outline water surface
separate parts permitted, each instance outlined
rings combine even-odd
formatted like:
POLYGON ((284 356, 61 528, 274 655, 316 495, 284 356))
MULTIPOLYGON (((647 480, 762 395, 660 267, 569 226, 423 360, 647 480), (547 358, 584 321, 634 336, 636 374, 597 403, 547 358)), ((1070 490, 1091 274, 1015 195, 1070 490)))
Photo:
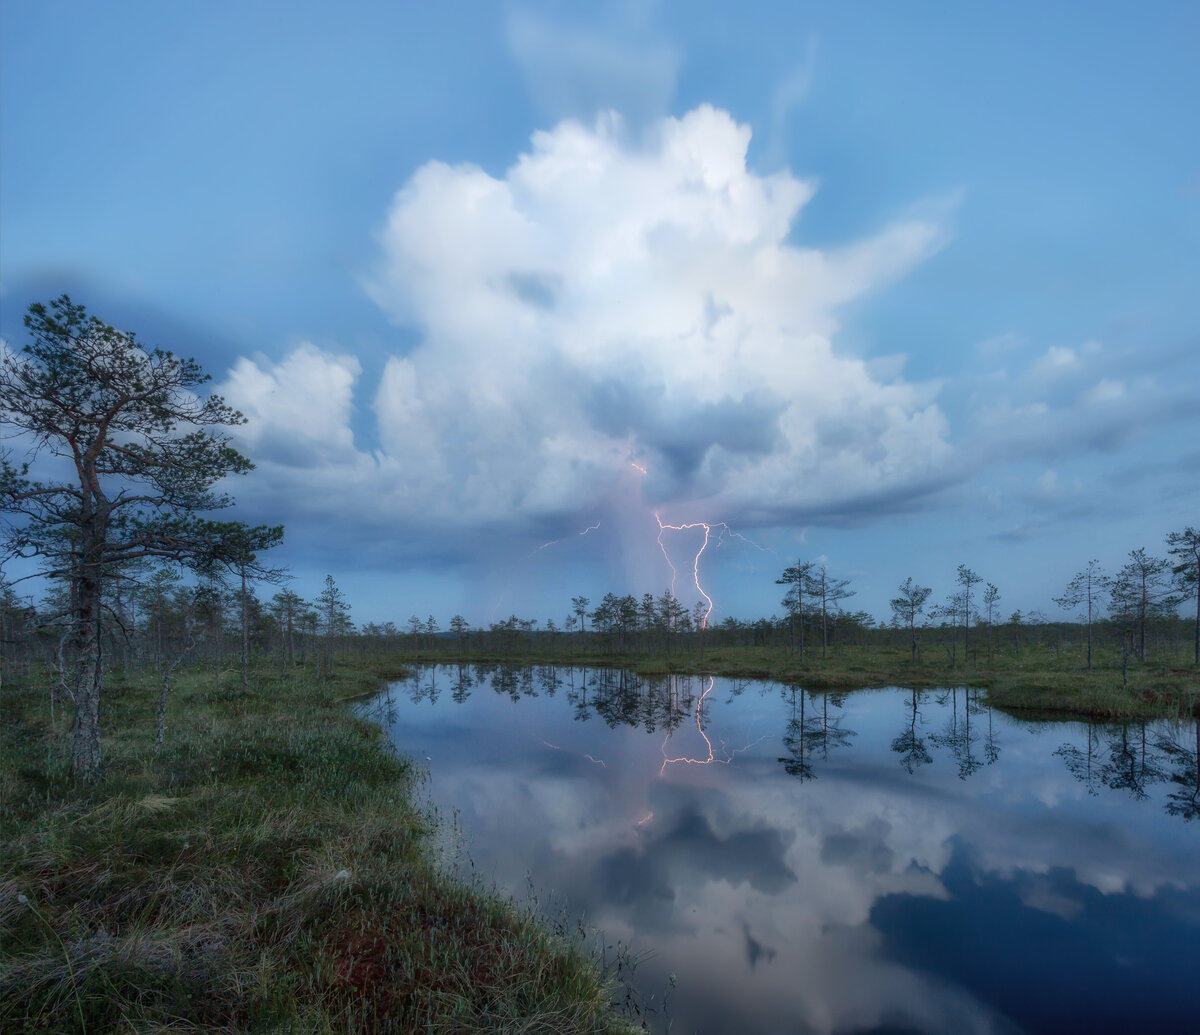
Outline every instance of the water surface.
POLYGON ((1121 726, 1021 722, 981 706, 974 691, 879 690, 825 695, 774 684, 693 677, 646 679, 615 670, 438 665, 392 685, 367 709, 387 724, 396 747, 430 768, 434 802, 458 816, 475 873, 520 896, 531 883, 540 897, 643 955, 634 977, 649 1028, 679 1032, 935 1032, 1184 1031, 1200 1017, 1200 780, 1196 723, 1144 723, 1121 726))

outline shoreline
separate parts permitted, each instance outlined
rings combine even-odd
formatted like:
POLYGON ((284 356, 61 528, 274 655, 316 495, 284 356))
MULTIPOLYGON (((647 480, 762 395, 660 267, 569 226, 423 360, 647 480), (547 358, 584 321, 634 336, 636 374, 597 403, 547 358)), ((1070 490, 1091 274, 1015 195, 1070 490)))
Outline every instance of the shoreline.
POLYGON ((1013 714, 1035 712, 1047 718, 1129 721, 1162 718, 1200 717, 1200 671, 1146 667, 1130 668, 1128 684, 1123 686, 1120 668, 1098 666, 1090 670, 1066 666, 1051 668, 1034 663, 1015 665, 1008 659, 991 667, 948 667, 916 663, 877 648, 840 648, 830 659, 810 659, 802 665, 785 653, 748 648, 721 648, 707 653, 689 652, 669 656, 631 653, 619 656, 595 651, 547 651, 512 653, 459 651, 416 651, 403 653, 406 664, 479 664, 623 668, 645 677, 692 675, 771 681, 818 691, 850 692, 889 686, 920 690, 967 686, 985 690, 984 703, 1013 714))
POLYGON ((112 681, 104 696, 103 778, 94 785, 75 785, 69 780, 62 709, 51 723, 46 685, 7 686, 0 735, 0 989, 0 1028, 8 1032, 113 1030, 173 1026, 250 1031, 484 1032, 505 1029, 624 1033, 635 1029, 613 1009, 613 982, 581 935, 570 938, 510 899, 445 874, 434 859, 433 828, 415 804, 416 766, 393 750, 379 726, 354 716, 343 697, 394 674, 369 665, 345 666, 328 682, 256 672, 248 694, 195 669, 178 677, 170 698, 166 744, 154 747, 155 680, 112 681))

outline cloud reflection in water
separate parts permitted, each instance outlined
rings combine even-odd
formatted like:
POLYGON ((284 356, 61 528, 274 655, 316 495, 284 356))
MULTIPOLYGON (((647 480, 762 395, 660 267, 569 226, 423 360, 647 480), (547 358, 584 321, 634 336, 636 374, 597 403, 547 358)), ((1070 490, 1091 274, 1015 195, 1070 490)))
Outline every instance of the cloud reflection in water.
POLYGON ((1084 748, 1092 737, 1098 772, 1107 764, 1126 774, 1129 734, 1065 723, 1030 726, 990 712, 963 689, 941 695, 896 690, 823 697, 768 684, 718 685, 695 712, 708 680, 642 680, 630 675, 577 670, 535 683, 482 670, 470 699, 429 701, 428 676, 392 687, 393 737, 402 751, 432 758, 434 800, 457 809, 477 868, 518 894, 530 877, 543 899, 563 903, 606 937, 655 954, 638 967, 637 980, 656 1007, 672 973, 679 979, 669 1005, 673 1031, 1048 1031, 1085 1022, 1093 1030, 1194 1016, 1198 995, 1182 971, 1200 937, 1200 844, 1192 825, 1169 813, 1182 754, 1154 750, 1155 743, 1189 744, 1192 729, 1156 727, 1136 739, 1144 778, 1162 760, 1163 777, 1133 788, 1116 776, 1097 789, 1081 779, 1061 745, 1084 748), (664 734, 674 744, 697 743, 696 714, 713 744, 755 744, 726 765, 662 766, 664 734), (525 685, 523 696, 499 691, 525 685))

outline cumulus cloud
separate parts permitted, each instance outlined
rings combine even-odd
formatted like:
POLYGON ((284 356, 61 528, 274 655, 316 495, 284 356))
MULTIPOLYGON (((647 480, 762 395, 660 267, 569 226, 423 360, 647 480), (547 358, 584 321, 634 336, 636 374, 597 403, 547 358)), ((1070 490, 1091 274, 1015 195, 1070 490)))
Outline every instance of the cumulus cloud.
POLYGON ((383 458, 400 458, 410 519, 469 521, 495 517, 548 519, 601 506, 635 461, 649 471, 640 486, 653 507, 686 500, 719 503, 725 514, 801 515, 832 510, 866 493, 899 498, 923 492, 947 455, 947 426, 930 386, 880 378, 869 364, 836 351, 837 308, 903 273, 938 247, 944 232, 933 220, 907 219, 882 228, 873 237, 822 251, 792 241, 796 219, 816 188, 786 172, 760 176, 745 164, 750 128, 705 105, 680 118, 661 119, 636 139, 612 113, 589 125, 570 120, 534 136, 530 150, 499 178, 471 165, 426 164, 396 193, 380 235, 381 257, 367 290, 393 320, 420 326, 424 339, 410 354, 389 359, 374 399, 383 458))
MULTIPOLYGON (((1074 346, 1054 345, 1029 363, 1019 376, 998 385, 981 379, 978 390, 972 395, 968 422, 973 428, 973 438, 962 446, 986 466, 1033 460, 1068 466, 1088 456, 1120 453, 1134 439, 1177 425, 1194 423, 1197 411, 1195 381, 1196 361, 1194 349, 1179 355, 1163 349, 1116 349, 1093 340, 1074 346)), ((1049 495, 1041 493, 1040 503, 1049 503, 1049 495)))
POLYGON ((220 388, 227 401, 248 418, 238 437, 258 458, 292 467, 316 467, 354 457, 354 446, 350 426, 354 384, 362 369, 354 356, 328 354, 305 342, 278 365, 264 359, 240 358, 220 388))

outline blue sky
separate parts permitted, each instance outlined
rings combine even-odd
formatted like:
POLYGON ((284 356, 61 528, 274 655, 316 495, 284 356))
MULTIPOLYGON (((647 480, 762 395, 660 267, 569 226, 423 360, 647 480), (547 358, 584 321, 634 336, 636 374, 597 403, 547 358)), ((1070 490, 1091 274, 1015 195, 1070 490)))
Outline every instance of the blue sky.
MULTIPOLYGON (((1161 552, 1165 532, 1200 522, 1200 75, 1200 9, 1194 3, 768 4, 25 3, 0 4, 0 330, 18 348, 24 307, 64 292, 145 341, 198 357, 222 392, 250 418, 238 439, 258 469, 236 485, 239 519, 287 525, 279 557, 307 596, 332 572, 364 621, 462 613, 478 624, 513 613, 562 621, 572 594, 660 591, 672 580, 657 525, 709 522, 715 533, 699 567, 717 619, 780 612, 776 574, 798 558, 820 559, 859 590, 850 604, 881 615, 907 574, 944 597, 961 562, 1001 588, 1003 609, 1054 609, 1049 599, 1093 556, 1114 569, 1135 546, 1161 552)), ((698 597, 689 575, 701 529, 662 534, 685 603, 698 597)))

